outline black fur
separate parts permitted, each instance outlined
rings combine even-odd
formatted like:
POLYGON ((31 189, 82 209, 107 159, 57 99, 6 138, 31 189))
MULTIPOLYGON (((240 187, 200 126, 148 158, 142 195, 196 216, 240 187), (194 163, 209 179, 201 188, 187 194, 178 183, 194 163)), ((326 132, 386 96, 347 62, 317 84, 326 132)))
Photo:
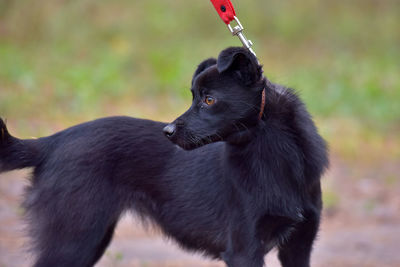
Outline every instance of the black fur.
POLYGON ((175 130, 169 134, 170 142, 163 135, 164 123, 125 117, 104 118, 74 126, 51 136, 33 140, 19 140, 9 135, 4 122, 0 119, 0 172, 31 166, 33 170, 32 184, 27 191, 25 204, 36 255, 35 267, 92 266, 100 258, 111 240, 115 226, 123 212, 131 210, 157 224, 166 235, 175 240, 185 249, 198 251, 215 258, 221 258, 230 266, 262 267, 264 255, 276 245, 279 249, 279 257, 284 267, 309 266, 311 248, 318 229, 322 205, 321 200, 320 178, 328 163, 326 147, 303 104, 292 90, 271 83, 262 77, 262 71, 254 56, 242 48, 230 48, 221 52, 218 61, 210 58, 198 66, 192 81, 193 103, 189 110, 168 126, 175 130), (258 120, 263 87, 266 91, 266 103, 262 119, 258 120), (211 96, 216 101, 212 106, 205 103, 205 96, 211 96))

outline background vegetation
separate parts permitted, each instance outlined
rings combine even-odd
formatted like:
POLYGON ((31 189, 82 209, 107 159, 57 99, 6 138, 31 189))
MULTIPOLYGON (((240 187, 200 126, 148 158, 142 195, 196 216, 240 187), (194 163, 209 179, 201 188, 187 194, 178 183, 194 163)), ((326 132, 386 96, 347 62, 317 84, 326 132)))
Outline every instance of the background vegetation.
MULTIPOLYGON (((148 117, 172 118, 187 107, 190 99, 188 90, 192 73, 199 62, 208 56, 217 56, 220 50, 231 45, 239 45, 239 40, 231 37, 208 1, 165 1, 157 0, 137 1, 119 0, 113 1, 95 0, 65 1, 43 0, 39 2, 26 0, 16 1, 0 0, 0 114, 8 118, 11 124, 24 124, 28 121, 45 121, 51 125, 62 120, 66 123, 117 113, 148 117)), ((266 75, 274 81, 297 88, 313 114, 320 119, 341 118, 384 131, 396 129, 400 118, 400 85, 399 64, 400 60, 399 1, 392 0, 319 1, 315 0, 297 1, 238 1, 233 1, 250 38, 254 41, 256 51, 265 68, 266 75)), ((47 133, 46 127, 30 129, 33 134, 47 133)))

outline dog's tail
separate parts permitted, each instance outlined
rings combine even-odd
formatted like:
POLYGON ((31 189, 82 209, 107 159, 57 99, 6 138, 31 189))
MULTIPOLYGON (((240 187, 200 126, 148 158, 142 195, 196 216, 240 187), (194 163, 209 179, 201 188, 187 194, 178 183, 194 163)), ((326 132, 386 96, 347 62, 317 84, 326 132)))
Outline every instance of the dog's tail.
POLYGON ((2 172, 29 167, 36 166, 38 162, 38 144, 37 140, 24 140, 18 139, 10 135, 8 131, 5 123, 1 117, 0 119, 0 173, 2 172))

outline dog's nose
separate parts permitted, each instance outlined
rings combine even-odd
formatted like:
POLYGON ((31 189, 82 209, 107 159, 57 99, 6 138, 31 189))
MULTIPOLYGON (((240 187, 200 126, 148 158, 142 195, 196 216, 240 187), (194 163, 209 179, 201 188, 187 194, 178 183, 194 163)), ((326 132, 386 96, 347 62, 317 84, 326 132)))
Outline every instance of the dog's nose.
POLYGON ((169 138, 173 136, 176 130, 176 128, 175 124, 169 124, 163 128, 163 131, 165 135, 169 138))

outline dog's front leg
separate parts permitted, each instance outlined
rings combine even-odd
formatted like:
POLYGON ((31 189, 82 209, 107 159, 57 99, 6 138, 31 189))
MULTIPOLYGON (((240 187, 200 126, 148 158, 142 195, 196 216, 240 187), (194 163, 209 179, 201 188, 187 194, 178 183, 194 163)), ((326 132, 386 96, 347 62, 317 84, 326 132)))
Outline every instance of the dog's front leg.
POLYGON ((221 257, 225 262, 228 267, 262 267, 264 264, 264 252, 261 241, 256 237, 256 232, 255 225, 251 224, 246 224, 242 223, 244 224, 236 225, 232 224, 229 226, 226 251, 222 253, 221 257))

